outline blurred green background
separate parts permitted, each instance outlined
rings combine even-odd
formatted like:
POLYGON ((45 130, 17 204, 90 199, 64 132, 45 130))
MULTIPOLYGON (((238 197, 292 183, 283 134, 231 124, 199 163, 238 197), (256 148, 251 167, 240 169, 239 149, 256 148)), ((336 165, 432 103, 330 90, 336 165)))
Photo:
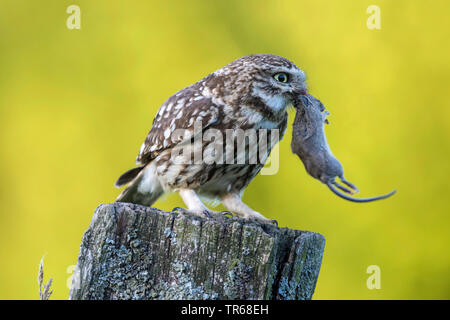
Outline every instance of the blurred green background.
MULTIPOLYGON (((244 195, 244 200, 252 207, 285 226, 322 233, 328 239, 314 299, 450 299, 449 200, 450 115, 449 1, 191 1, 34 1, 2 0, 0 4, 0 299, 38 299, 37 272, 40 259, 45 253, 45 278, 54 277, 54 299, 68 298, 68 268, 76 263, 81 238, 98 204, 112 202, 120 191, 112 186, 118 176, 131 167, 159 107, 170 95, 237 58, 251 53, 271 53, 281 55, 293 61, 307 73, 311 93, 322 100, 331 114, 327 133, 329 144, 346 169, 346 177, 362 189, 361 197, 397 189, 399 193, 389 200, 367 204, 350 203, 336 197, 323 185, 307 175, 301 162, 290 152, 291 126, 280 146, 280 169, 277 175, 256 177, 244 195), (66 7, 75 3, 81 7, 81 30, 68 30, 66 7), (377 4, 381 10, 381 30, 369 30, 366 25, 368 5, 377 4), (377 264, 381 270, 381 290, 368 290, 366 268, 377 264)), ((167 210, 183 205, 178 195, 170 195, 166 201, 158 201, 155 206, 167 210)))

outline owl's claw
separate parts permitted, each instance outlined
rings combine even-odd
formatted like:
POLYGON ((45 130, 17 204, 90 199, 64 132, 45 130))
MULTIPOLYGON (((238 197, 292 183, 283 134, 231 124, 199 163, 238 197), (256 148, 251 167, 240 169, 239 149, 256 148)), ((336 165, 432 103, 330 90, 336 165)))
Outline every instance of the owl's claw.
POLYGON ((172 209, 170 213, 172 214, 181 213, 186 211, 187 210, 181 207, 176 207, 172 209))
POLYGON ((279 227, 277 220, 271 220, 272 222, 276 227, 276 228, 280 228, 279 227))
POLYGON ((211 215, 208 210, 205 209, 205 211, 204 209, 202 213, 208 218, 212 217, 211 216, 211 215))
POLYGON ((234 217, 233 213, 229 211, 221 211, 223 212, 219 212, 225 217, 229 216, 230 218, 234 217))

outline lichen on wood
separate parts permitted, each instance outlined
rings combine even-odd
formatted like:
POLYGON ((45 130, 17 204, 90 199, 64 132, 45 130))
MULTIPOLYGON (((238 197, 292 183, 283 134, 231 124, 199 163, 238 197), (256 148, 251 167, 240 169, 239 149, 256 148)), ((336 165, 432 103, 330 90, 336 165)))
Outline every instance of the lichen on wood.
POLYGON ((186 214, 165 212, 154 208, 125 203, 99 205, 95 212, 88 230, 84 233, 69 299, 311 299, 314 291, 320 268, 325 242, 324 237, 317 233, 294 230, 242 219, 217 216, 206 218, 186 214))

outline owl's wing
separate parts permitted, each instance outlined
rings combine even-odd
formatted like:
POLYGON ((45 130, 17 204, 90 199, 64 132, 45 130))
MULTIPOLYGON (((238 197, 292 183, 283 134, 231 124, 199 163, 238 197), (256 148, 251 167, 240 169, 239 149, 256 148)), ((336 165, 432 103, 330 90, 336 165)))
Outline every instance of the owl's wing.
POLYGON ((154 119, 152 127, 141 147, 139 154, 135 162, 139 165, 148 163, 159 155, 163 151, 172 148, 178 144, 193 138, 194 133, 194 123, 201 123, 201 130, 202 132, 219 120, 219 108, 208 98, 195 93, 183 90, 171 97, 162 105, 154 119), (184 137, 180 136, 180 132, 183 132, 184 137), (183 129, 179 131, 177 129, 183 129))

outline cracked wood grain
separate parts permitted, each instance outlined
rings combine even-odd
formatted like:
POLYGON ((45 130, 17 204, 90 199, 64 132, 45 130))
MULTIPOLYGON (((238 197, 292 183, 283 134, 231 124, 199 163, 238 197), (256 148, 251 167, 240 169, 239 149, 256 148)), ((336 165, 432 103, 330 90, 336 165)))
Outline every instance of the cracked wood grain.
POLYGON ((324 237, 317 233, 280 228, 236 218, 221 217, 203 218, 186 214, 175 214, 148 207, 126 203, 102 204, 96 209, 90 225, 83 237, 76 270, 74 274, 69 299, 275 299, 312 299, 321 264, 325 241, 324 237))

